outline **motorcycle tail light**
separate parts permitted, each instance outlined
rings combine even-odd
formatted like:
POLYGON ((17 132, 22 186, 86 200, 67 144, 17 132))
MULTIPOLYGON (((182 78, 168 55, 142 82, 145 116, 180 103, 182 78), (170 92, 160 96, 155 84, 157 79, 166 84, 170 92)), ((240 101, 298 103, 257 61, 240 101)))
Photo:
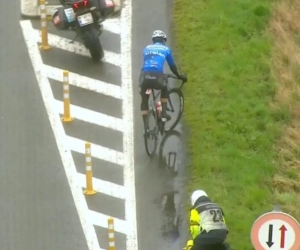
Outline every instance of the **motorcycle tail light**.
POLYGON ((88 6, 88 0, 84 0, 84 1, 73 3, 72 5, 74 9, 78 9, 81 5, 84 6, 88 6))

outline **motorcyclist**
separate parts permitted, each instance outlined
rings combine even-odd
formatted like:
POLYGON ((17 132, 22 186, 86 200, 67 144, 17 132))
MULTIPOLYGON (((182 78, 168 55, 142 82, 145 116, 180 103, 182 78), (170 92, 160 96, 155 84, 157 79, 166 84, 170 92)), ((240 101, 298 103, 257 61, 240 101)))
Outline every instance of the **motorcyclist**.
POLYGON ((145 126, 146 119, 148 112, 148 100, 149 96, 145 93, 148 88, 161 89, 162 116, 162 121, 170 120, 171 117, 166 113, 168 97, 168 91, 165 77, 163 74, 163 67, 166 60, 172 72, 180 79, 186 81, 187 79, 185 75, 179 73, 176 66, 173 58, 171 49, 165 45, 167 38, 166 34, 160 30, 155 30, 152 35, 152 40, 153 44, 147 45, 143 52, 143 65, 140 76, 139 83, 139 91, 141 95, 142 99, 141 106, 141 111, 143 119, 145 126))
POLYGON ((224 243, 227 237, 228 232, 229 232, 225 222, 224 213, 221 207, 211 201, 208 196, 206 192, 202 190, 195 190, 191 196, 191 205, 192 207, 190 211, 190 232, 193 239, 188 241, 185 250, 219 250, 228 249, 228 245, 224 243))

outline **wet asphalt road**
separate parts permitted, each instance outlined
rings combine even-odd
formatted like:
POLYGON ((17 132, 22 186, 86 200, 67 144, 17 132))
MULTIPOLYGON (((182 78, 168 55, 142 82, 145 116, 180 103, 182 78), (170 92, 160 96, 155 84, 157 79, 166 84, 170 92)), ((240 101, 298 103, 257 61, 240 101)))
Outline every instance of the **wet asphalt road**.
MULTIPOLYGON (((171 42, 172 40, 171 33, 173 0, 153 0, 149 1, 143 0, 134 0, 132 8, 132 63, 134 91, 134 115, 135 119, 134 123, 135 145, 135 167, 137 210, 138 242, 140 250, 167 249, 177 250, 182 249, 188 236, 186 223, 187 209, 184 205, 187 201, 186 192, 187 174, 185 170, 187 162, 185 143, 184 130, 180 123, 176 128, 174 132, 165 136, 155 158, 151 162, 146 154, 142 134, 142 120, 140 114, 140 99, 137 86, 142 60, 141 62, 143 48, 151 42, 151 34, 156 29, 160 29, 166 32, 171 42), (173 170, 165 167, 168 165, 169 153, 176 153, 176 157, 173 170), (168 198, 168 202, 166 204, 166 198, 168 198)), ((109 43, 102 45, 105 47, 115 48, 109 43)), ((51 4, 58 4, 58 1, 52 0, 51 4)), ((170 159, 172 162, 175 154, 171 154, 170 159)), ((167 66, 165 72, 170 72, 167 66)))
MULTIPOLYGON (((41 97, 27 53, 19 25, 19 14, 14 11, 19 8, 19 1, 13 1, 9 7, 1 10, 1 17, 11 21, 8 29, 5 21, 0 24, 2 33, 0 43, 3 48, 10 44, 10 49, 1 51, 1 58, 8 58, 5 64, 2 59, 0 71, 2 77, 0 107, 1 118, 0 123, 1 142, 0 146, 2 172, 0 176, 1 190, 0 218, 8 227, 1 226, 0 235, 1 245, 13 250, 46 249, 87 249, 85 241, 54 139, 41 97), (15 67, 21 69, 20 74, 14 74, 15 67), (11 43, 13 38, 15 46, 11 43)), ((181 134, 175 132, 165 137, 157 156, 151 162, 145 152, 142 134, 142 121, 140 115, 140 97, 137 91, 137 80, 134 87, 135 132, 135 154, 138 236, 139 250, 166 249, 182 250, 186 237, 186 228, 184 221, 186 214, 183 205, 185 186, 185 149, 182 143, 181 134), (168 163, 170 151, 170 159, 172 163, 168 163)), ((151 42, 151 34, 154 29, 162 29, 170 36, 170 19, 171 1, 151 0, 153 1, 137 0, 133 2, 132 58, 133 78, 138 79, 141 63, 141 50, 151 42), (156 13, 153 18, 151 13, 156 13)), ((60 50, 43 56, 44 62, 51 64, 57 59, 54 66, 64 68, 68 62, 68 69, 90 77, 110 77, 108 72, 113 68, 103 66, 100 70, 92 67, 87 72, 88 59, 72 60, 76 55, 69 54, 62 60, 57 60, 62 55, 60 50)), ((73 89, 72 100, 78 105, 84 103, 86 107, 121 118, 120 103, 102 100, 106 104, 95 108, 95 100, 99 98, 92 93, 73 89)), ((117 53, 117 37, 112 34, 102 39, 103 47, 117 53)), ((114 182, 123 184, 113 164, 107 173, 101 172, 100 176, 106 175, 109 180, 113 174, 114 182)), ((90 134, 84 133, 83 138, 98 143, 94 135, 100 132, 89 126, 88 130, 90 134)), ((120 143, 117 134, 109 133, 107 138, 115 138, 109 147, 118 149, 120 143)), ((85 124, 77 124, 68 129, 67 133, 77 135, 80 127, 88 126, 85 124)), ((117 209, 110 210, 114 216, 123 217, 122 212, 117 209)), ((93 207, 102 206, 93 197, 89 206, 93 207)), ((117 242, 118 250, 125 248, 121 245, 124 240, 120 235, 117 242)), ((54 96, 61 96, 60 90, 53 83, 54 96)), ((101 238, 106 237, 106 231, 97 233, 101 245, 101 238)), ((83 158, 73 153, 74 158, 83 165, 83 158)), ((124 206, 113 202, 116 208, 124 206)), ((33 23, 33 26, 38 27, 40 23, 33 23)), ((54 5, 58 1, 49 1, 54 5)), ((176 129, 181 132, 181 126, 176 129)), ((99 197, 102 201, 106 197, 99 197)))
MULTIPOLYGON (((166 136, 164 145, 161 145, 161 156, 149 161, 144 149, 142 133, 142 119, 140 115, 140 98, 137 87, 137 82, 141 66, 142 51, 145 46, 151 43, 151 38, 152 32, 156 29, 160 29, 166 32, 170 41, 172 0, 154 0, 150 1, 140 0, 133 1, 133 11, 132 22, 133 28, 132 32, 133 36, 132 43, 132 63, 135 89, 134 99, 135 111, 135 162, 137 206, 138 233, 139 247, 140 250, 167 249, 177 250, 182 249, 185 243, 187 235, 187 228, 185 221, 187 215, 186 208, 182 205, 187 201, 184 195, 186 179, 185 167, 187 163, 186 154, 182 136, 182 128, 179 124, 176 129, 180 133, 176 133, 166 136), (171 164, 167 164, 168 160, 161 161, 162 158, 169 159, 169 152, 175 152, 177 156, 174 165, 175 175, 172 169, 166 169, 166 165, 173 165, 174 154, 170 156, 171 164)), ((165 72, 170 72, 167 67, 165 72)))
POLYGON ((19 0, 12 0, 4 8, 0 8, 0 27, 1 35, 0 44, 1 48, 0 53, 1 57, 0 70, 1 81, 0 86, 0 192, 0 248, 4 250, 19 250, 62 249, 66 250, 77 249, 85 250, 87 247, 65 174, 50 125, 32 68, 19 24, 20 15, 18 11, 20 7, 19 0))

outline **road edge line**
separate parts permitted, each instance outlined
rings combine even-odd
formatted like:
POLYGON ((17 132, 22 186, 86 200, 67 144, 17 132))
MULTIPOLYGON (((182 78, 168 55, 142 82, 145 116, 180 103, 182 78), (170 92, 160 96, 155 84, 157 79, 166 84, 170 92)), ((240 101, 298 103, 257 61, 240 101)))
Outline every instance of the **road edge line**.
POLYGON ((121 12, 121 53, 121 77, 122 83, 123 105, 122 104, 123 112, 123 119, 124 123, 123 138, 124 162, 124 185, 127 189, 128 193, 127 199, 125 201, 125 218, 128 224, 128 233, 126 236, 126 244, 127 250, 138 250, 137 229, 136 206, 135 177, 134 150, 134 145, 133 102, 132 73, 132 61, 131 50, 132 46, 131 42, 132 36, 132 0, 125 0, 123 8, 121 12))

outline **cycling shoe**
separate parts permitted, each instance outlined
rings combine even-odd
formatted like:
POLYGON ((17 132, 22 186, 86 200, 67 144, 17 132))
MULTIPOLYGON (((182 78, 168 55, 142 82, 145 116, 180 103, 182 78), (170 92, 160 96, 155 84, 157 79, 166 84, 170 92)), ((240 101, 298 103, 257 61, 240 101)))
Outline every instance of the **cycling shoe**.
POLYGON ((163 116, 162 115, 162 119, 161 117, 162 122, 166 122, 170 120, 171 120, 171 116, 167 114, 163 116))

